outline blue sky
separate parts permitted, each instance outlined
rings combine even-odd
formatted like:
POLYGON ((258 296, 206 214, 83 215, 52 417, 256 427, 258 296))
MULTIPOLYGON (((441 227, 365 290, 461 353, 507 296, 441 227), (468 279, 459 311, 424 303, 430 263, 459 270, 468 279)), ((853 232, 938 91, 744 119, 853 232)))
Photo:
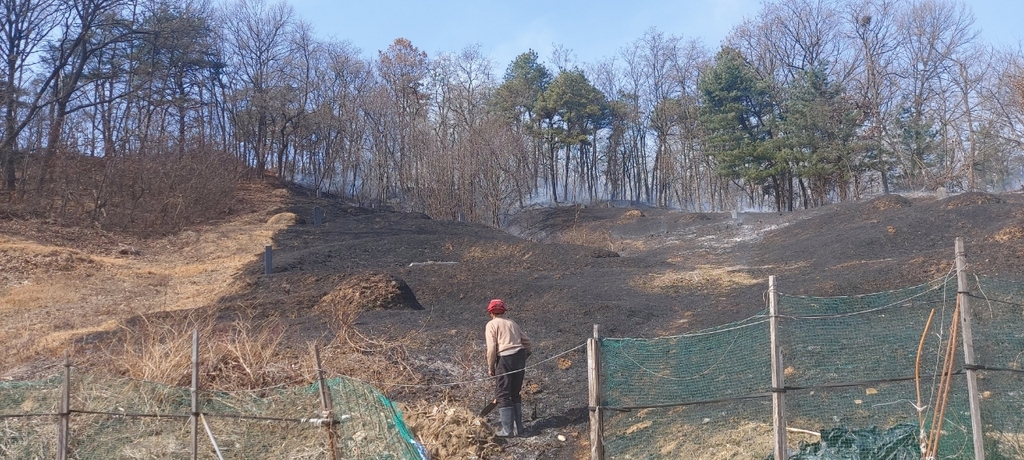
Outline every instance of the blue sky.
MULTIPOLYGON (((433 56, 443 52, 457 52, 470 45, 479 44, 483 53, 495 62, 495 73, 500 75, 515 56, 533 48, 547 62, 556 43, 573 51, 580 62, 590 63, 615 54, 619 49, 641 37, 645 31, 653 27, 664 33, 699 39, 712 49, 716 48, 732 27, 760 11, 761 0, 635 0, 629 3, 608 1, 466 0, 435 2, 420 0, 285 0, 294 7, 298 17, 312 24, 320 37, 346 40, 362 50, 364 56, 372 57, 398 37, 408 38, 415 46, 433 56)), ((984 41, 1005 45, 1015 45, 1024 38, 1024 0, 980 0, 969 2, 984 41)))

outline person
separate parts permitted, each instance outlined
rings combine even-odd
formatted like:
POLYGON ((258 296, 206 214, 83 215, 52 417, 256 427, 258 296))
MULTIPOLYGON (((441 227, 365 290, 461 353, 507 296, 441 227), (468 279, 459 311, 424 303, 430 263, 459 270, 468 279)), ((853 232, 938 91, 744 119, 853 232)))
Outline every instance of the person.
POLYGON ((526 358, 531 354, 531 341, 516 322, 505 318, 506 306, 502 299, 494 299, 489 302, 487 310, 491 318, 485 328, 485 334, 487 350, 488 372, 490 376, 496 377, 496 401, 501 421, 501 430, 495 434, 502 437, 523 436, 521 392, 525 371, 526 358))

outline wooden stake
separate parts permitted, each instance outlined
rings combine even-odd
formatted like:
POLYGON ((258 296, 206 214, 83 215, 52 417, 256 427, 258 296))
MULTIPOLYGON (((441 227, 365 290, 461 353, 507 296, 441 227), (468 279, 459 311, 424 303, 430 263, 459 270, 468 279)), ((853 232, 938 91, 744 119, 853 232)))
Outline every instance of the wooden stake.
POLYGON ((933 458, 937 455, 942 434, 942 427, 953 375, 953 369, 955 361, 956 337, 959 331, 959 323, 955 319, 959 314, 959 304, 957 304, 953 313, 954 320, 951 322, 949 338, 944 355, 940 381, 938 387, 933 409, 932 422, 927 444, 927 449, 924 458, 933 458))
POLYGON ((70 401, 70 391, 71 379, 70 377, 71 367, 67 351, 64 352, 64 378, 60 408, 58 432, 58 460, 64 460, 68 459, 69 429, 70 401))
POLYGON ((769 279, 770 338, 772 381, 774 456, 775 460, 784 460, 788 458, 787 451, 787 437, 785 409, 784 374, 784 365, 778 339, 778 325, 779 321, 778 310, 778 296, 775 277, 773 274, 769 279))
POLYGON ((968 391, 975 459, 980 460, 985 459, 982 425, 980 410, 980 395, 977 384, 977 373, 974 367, 976 365, 973 344, 973 335, 971 323, 971 312, 968 294, 969 293, 966 270, 967 265, 964 247, 964 241, 962 237, 957 237, 955 241, 955 251, 958 287, 957 301, 960 307, 960 317, 968 391))
POLYGON ((929 329, 935 313, 935 309, 931 309, 930 313, 920 339, 915 362, 915 381, 917 402, 915 408, 918 414, 919 424, 919 433, 918 437, 922 456, 926 453, 927 445, 924 427, 924 413, 925 407, 922 402, 920 379, 920 364, 924 346, 929 329))
POLYGON ((199 413, 198 402, 199 380, 199 360, 198 353, 199 347, 198 330, 194 328, 192 336, 192 374, 191 397, 191 416, 190 420, 191 430, 190 444, 191 460, 198 460, 198 431, 199 413))
POLYGON ((588 358, 588 381, 590 416, 590 432, 591 460, 604 460, 603 434, 603 419, 600 407, 602 403, 600 378, 601 370, 600 362, 599 325, 595 324, 593 328, 593 337, 587 340, 588 358))

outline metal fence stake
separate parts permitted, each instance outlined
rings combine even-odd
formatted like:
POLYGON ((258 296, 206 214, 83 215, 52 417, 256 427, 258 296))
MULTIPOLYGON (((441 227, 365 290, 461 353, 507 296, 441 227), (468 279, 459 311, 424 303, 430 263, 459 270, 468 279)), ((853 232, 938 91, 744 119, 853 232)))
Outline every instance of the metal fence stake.
POLYGON ((334 421, 333 407, 333 403, 330 391, 326 384, 322 363, 319 351, 319 344, 316 344, 313 351, 317 367, 317 373, 319 382, 322 410, 323 411, 322 418, 327 420, 326 426, 328 437, 330 451, 332 460, 337 460, 337 453, 335 435, 333 428, 334 421))
POLYGON ((198 401, 199 379, 199 363, 198 352, 199 346, 198 329, 194 329, 192 339, 192 374, 191 397, 191 416, 190 420, 191 430, 191 437, 190 441, 191 445, 191 460, 198 460, 198 422, 199 414, 198 401))
POLYGON ((60 409, 60 418, 58 430, 58 460, 66 460, 68 457, 69 431, 70 401, 71 367, 67 351, 64 352, 64 368, 65 368, 60 409))

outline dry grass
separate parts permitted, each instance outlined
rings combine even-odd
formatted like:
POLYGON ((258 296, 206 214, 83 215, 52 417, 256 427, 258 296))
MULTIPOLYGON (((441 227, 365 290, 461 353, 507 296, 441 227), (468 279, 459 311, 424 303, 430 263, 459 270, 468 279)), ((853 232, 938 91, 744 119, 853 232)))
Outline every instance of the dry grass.
POLYGON ((469 248, 464 253, 463 260, 488 260, 506 258, 528 260, 532 255, 528 244, 508 244, 502 243, 498 244, 476 245, 469 248))
POLYGON ((639 210, 634 209, 630 209, 621 216, 618 221, 620 223, 627 223, 636 221, 640 218, 645 217, 645 214, 639 210))
MULTIPOLYGON (((996 458, 1024 458, 1024 434, 1003 432, 991 432, 986 434, 987 440, 994 445, 990 447, 996 450, 1005 457, 996 458)), ((990 446, 987 446, 985 451, 989 451, 990 446)))
POLYGON ((219 324, 212 315, 199 318, 162 317, 152 318, 144 315, 122 324, 104 350, 104 356, 89 358, 86 366, 91 373, 104 372, 134 379, 179 387, 188 387, 191 381, 193 329, 199 333, 199 346, 200 378, 204 386, 227 391, 258 389, 307 382, 315 369, 312 360, 294 356, 283 345, 285 329, 277 319, 259 320, 241 319, 229 324, 219 324))
MULTIPOLYGON (((270 243, 275 233, 286 228, 285 223, 267 224, 263 213, 253 213, 196 232, 190 231, 155 240, 131 242, 132 251, 121 251, 117 244, 79 249, 48 242, 55 239, 46 235, 55 231, 43 223, 7 222, 7 226, 24 225, 5 229, 0 239, 0 307, 5 319, 0 326, 0 343, 8 344, 8 351, 0 357, 0 378, 33 378, 44 362, 54 362, 73 341, 88 334, 113 331, 126 319, 158 312, 195 309, 208 306, 238 288, 232 282, 246 264, 258 259, 265 245, 270 243)), ((282 196, 276 201, 262 200, 267 210, 284 205, 282 196)))
POLYGON ((496 455, 500 450, 500 446, 496 444, 492 429, 486 421, 464 407, 449 401, 439 403, 421 402, 400 405, 404 419, 410 429, 430 453, 431 458, 444 459, 477 458, 488 458, 496 455))
POLYGON ((764 280, 755 279, 748 274, 742 271, 743 267, 726 267, 700 266, 696 269, 687 271, 679 270, 671 270, 663 273, 653 274, 631 280, 630 284, 646 292, 671 293, 694 288, 703 289, 720 290, 765 283, 764 280))
MULTIPOLYGON (((653 436, 660 441, 652 445, 637 445, 634 453, 637 458, 653 455, 658 458, 699 458, 703 460, 763 459, 772 450, 772 427, 770 423, 765 423, 740 420, 730 424, 717 421, 710 421, 705 424, 673 424, 667 425, 656 420, 641 420, 625 428, 624 433, 628 435, 640 436, 640 439, 649 439, 653 436), (643 433, 652 430, 658 434, 643 433)), ((795 448, 801 442, 813 442, 819 440, 816 436, 804 433, 790 432, 787 437, 788 444, 795 448)))
POLYGON ((992 239, 1000 243, 1005 243, 1017 240, 1024 239, 1024 225, 1012 225, 1001 230, 992 236, 992 239))

